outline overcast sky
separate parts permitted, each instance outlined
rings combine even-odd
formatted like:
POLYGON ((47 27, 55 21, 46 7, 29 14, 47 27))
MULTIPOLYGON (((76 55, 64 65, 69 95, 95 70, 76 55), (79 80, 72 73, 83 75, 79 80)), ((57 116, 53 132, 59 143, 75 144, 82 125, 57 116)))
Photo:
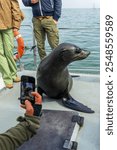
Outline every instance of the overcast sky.
MULTIPOLYGON (((95 7, 98 8, 100 7, 100 0, 62 0, 62 7, 65 8, 91 8, 95 7)), ((19 0, 21 7, 22 9, 24 7, 22 3, 22 0, 19 0)))

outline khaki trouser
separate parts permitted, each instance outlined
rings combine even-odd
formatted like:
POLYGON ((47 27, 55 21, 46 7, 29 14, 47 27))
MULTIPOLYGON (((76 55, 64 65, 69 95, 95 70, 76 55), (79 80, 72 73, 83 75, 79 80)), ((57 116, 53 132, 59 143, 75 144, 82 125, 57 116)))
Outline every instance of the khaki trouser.
POLYGON ((52 17, 50 16, 46 17, 40 18, 39 17, 37 18, 33 18, 32 20, 34 28, 34 32, 37 43, 38 50, 40 58, 42 59, 46 56, 45 47, 45 43, 46 35, 47 33, 47 37, 50 47, 53 49, 57 47, 59 43, 59 37, 57 25, 55 23, 52 17))
POLYGON ((12 29, 8 29, 6 30, 0 30, 0 72, 2 73, 3 79, 6 85, 7 84, 11 84, 13 83, 13 79, 17 78, 16 77, 17 69, 16 64, 13 58, 13 53, 14 43, 14 39, 12 29))

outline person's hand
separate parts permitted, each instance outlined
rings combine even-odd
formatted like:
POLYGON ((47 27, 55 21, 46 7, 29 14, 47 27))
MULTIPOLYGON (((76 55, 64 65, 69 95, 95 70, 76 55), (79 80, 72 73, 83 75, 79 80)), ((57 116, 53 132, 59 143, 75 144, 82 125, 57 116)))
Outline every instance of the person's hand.
POLYGON ((42 98, 40 94, 36 92, 31 92, 31 93, 35 98, 35 104, 40 104, 38 105, 42 104, 42 98))
POLYGON ((26 110, 25 114, 31 116, 35 116, 33 115, 38 116, 39 116, 41 111, 42 105, 42 98, 40 94, 36 92, 31 92, 32 95, 35 96, 35 104, 32 106, 31 102, 29 100, 25 100, 25 105, 22 105, 21 103, 21 107, 25 109, 26 109, 26 110))
POLYGON ((31 3, 34 4, 38 3, 40 1, 38 0, 31 0, 31 3))
POLYGON ((30 101, 29 100, 25 100, 25 105, 21 105, 22 108, 26 109, 26 110, 25 114, 31 116, 33 116, 34 112, 34 109, 30 101))
POLYGON ((17 28, 13 28, 13 32, 15 32, 19 30, 17 28))
POLYGON ((57 24, 58 22, 57 21, 53 19, 54 23, 57 24))

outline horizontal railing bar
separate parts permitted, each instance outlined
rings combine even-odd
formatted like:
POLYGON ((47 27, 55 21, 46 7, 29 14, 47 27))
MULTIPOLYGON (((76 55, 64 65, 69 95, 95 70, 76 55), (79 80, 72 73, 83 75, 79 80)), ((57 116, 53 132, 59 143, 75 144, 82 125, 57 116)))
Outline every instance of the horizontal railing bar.
MULTIPOLYGON (((101 29, 98 27, 91 28, 87 27, 83 27, 75 28, 63 27, 57 27, 61 30, 71 30, 84 29, 101 29)), ((34 27, 32 25, 28 25, 24 24, 22 25, 20 25, 24 27, 25 25, 27 27, 28 26, 32 28, 34 27)))

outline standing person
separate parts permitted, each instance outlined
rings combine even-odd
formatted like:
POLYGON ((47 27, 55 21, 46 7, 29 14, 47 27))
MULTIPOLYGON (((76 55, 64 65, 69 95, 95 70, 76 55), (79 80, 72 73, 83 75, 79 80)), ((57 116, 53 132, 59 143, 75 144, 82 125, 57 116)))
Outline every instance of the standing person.
POLYGON ((0 72, 2 73, 3 79, 7 88, 13 88, 13 82, 19 82, 20 80, 20 79, 17 75, 17 69, 16 64, 13 57, 14 39, 13 31, 17 31, 20 27, 21 22, 23 18, 21 17, 23 17, 20 9, 19 6, 18 0, 0 0, 0 72))
POLYGON ((22 107, 26 109, 25 115, 24 117, 20 117, 17 119, 20 123, 16 125, 16 126, 9 129, 9 130, 2 134, 0 134, 0 150, 15 150, 20 146, 26 141, 30 139, 33 135, 35 135, 37 130, 40 126, 40 118, 42 106, 42 99, 40 95, 36 92, 32 92, 32 95, 35 96, 35 104, 33 105, 27 100, 25 100, 25 105, 21 105, 22 107))
POLYGON ((61 14, 61 10, 62 4, 61 0, 22 0, 25 6, 29 6, 32 7, 33 16, 32 23, 33 21, 34 33, 36 38, 38 50, 40 58, 42 59, 46 56, 45 47, 45 37, 47 33, 47 35, 48 41, 51 48, 53 49, 57 47, 59 43, 59 37, 57 25, 58 19, 60 18, 61 14))

